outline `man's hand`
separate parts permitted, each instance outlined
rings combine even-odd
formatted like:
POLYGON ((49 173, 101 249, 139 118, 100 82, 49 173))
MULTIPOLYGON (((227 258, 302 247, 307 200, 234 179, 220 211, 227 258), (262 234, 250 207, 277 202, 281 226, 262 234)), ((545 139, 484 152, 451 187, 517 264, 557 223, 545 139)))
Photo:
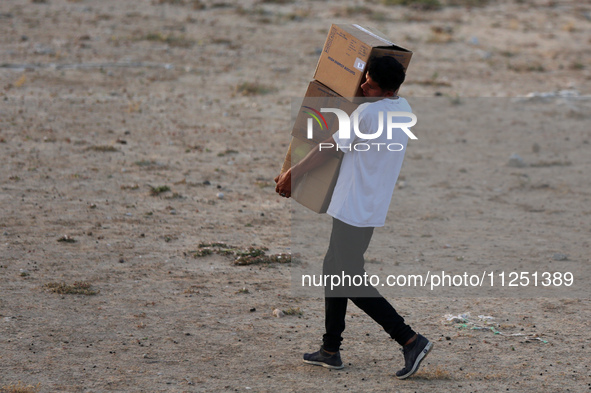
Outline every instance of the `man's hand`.
POLYGON ((276 188, 276 192, 282 196, 287 198, 291 197, 291 193, 292 181, 297 183, 308 172, 324 164, 337 150, 335 147, 334 138, 330 137, 323 143, 333 146, 330 148, 322 149, 312 148, 308 154, 297 164, 293 166, 284 173, 279 175, 274 179, 277 184, 276 188))
POLYGON ((276 187, 276 191, 280 196, 288 198, 291 196, 291 168, 284 173, 279 175, 274 179, 277 184, 276 187))

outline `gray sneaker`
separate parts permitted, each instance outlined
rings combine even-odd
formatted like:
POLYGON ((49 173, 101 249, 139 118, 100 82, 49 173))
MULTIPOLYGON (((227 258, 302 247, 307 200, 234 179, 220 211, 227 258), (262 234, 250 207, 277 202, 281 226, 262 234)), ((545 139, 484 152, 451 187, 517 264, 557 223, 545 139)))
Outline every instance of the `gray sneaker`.
POLYGON ((430 341, 423 336, 418 334, 417 338, 410 344, 406 346, 403 346, 403 351, 405 362, 405 367, 395 373, 398 379, 405 379, 411 376, 417 371, 422 361, 432 349, 433 345, 430 341))
POLYGON ((340 353, 339 351, 334 354, 330 354, 325 351, 321 348, 319 351, 312 353, 305 353, 303 359, 304 363, 321 366, 326 368, 333 369, 342 369, 344 366, 341 360, 340 353))

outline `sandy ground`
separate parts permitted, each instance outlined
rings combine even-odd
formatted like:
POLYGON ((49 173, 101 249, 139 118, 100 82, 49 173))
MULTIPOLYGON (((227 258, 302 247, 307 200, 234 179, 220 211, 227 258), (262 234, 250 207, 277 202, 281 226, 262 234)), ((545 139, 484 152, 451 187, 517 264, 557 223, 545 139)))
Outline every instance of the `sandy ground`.
POLYGON ((0 389, 29 384, 41 392, 201 392, 220 391, 489 392, 582 392, 591 390, 589 362, 591 187, 590 79, 591 6, 575 1, 524 1, 473 7, 449 6, 433 11, 361 1, 49 1, 3 0, 0 11, 0 389), (330 24, 342 22, 373 26, 415 52, 403 91, 420 119, 415 129, 420 139, 410 144, 386 226, 377 230, 368 254, 368 270, 382 275, 444 270, 457 273, 572 272, 574 286, 499 288, 450 288, 443 292, 384 287, 384 292, 411 325, 434 341, 436 347, 414 378, 399 382, 393 375, 402 366, 402 356, 393 342, 357 308, 350 306, 342 355, 347 367, 337 372, 302 364, 301 353, 318 348, 323 328, 323 302, 316 292, 298 285, 298 272, 318 270, 327 240, 328 217, 315 215, 274 194, 273 180, 281 166, 289 141, 289 117, 292 98, 305 93, 330 24), (217 254, 198 256, 201 243, 222 242, 240 249, 267 247, 266 254, 292 253, 295 262, 236 265, 232 256, 217 254), (50 286, 61 283, 74 289, 83 282, 96 294, 55 293, 50 286), (294 313, 281 318, 272 315, 275 309, 294 313))

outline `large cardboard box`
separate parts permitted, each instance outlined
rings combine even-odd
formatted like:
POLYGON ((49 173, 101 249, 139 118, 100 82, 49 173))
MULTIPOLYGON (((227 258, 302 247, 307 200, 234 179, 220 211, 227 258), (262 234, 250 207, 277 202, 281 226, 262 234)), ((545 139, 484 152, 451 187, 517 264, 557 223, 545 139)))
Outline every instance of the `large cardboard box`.
MULTIPOLYGON (((330 203, 338 175, 343 153, 339 152, 337 156, 332 156, 321 166, 310 171, 297 181, 292 183, 292 198, 302 205, 317 213, 325 213, 330 203)), ((282 173, 300 161, 313 149, 318 149, 318 144, 308 140, 293 137, 290 144, 282 169, 282 173)))
POLYGON ((324 141, 334 134, 339 128, 338 118, 334 113, 326 112, 321 112, 321 108, 332 108, 341 109, 349 115, 357 108, 358 104, 351 102, 317 81, 312 81, 309 85, 304 98, 295 119, 291 135, 302 140, 308 140, 311 142, 319 143, 324 141), (307 131, 311 131, 311 136, 307 131))
MULTIPOLYGON (((297 112, 292 131, 292 140, 282 169, 282 173, 299 162, 313 149, 319 149, 318 144, 326 140, 339 129, 339 123, 336 115, 329 112, 321 112, 322 108, 332 108, 341 109, 349 115, 357 108, 358 104, 349 101, 327 87, 316 81, 312 81, 309 85, 302 103, 297 112), (311 130, 311 136, 307 132, 311 130)), ((337 180, 343 152, 336 152, 322 166, 307 173, 298 181, 292 184, 292 198, 299 203, 317 213, 325 213, 331 200, 333 190, 337 180)))
POLYGON ((314 79, 325 85, 340 95, 351 100, 355 97, 361 96, 360 86, 364 83, 368 60, 373 56, 393 56, 407 69, 412 56, 412 52, 391 42, 379 31, 354 24, 332 24, 315 72, 314 79))

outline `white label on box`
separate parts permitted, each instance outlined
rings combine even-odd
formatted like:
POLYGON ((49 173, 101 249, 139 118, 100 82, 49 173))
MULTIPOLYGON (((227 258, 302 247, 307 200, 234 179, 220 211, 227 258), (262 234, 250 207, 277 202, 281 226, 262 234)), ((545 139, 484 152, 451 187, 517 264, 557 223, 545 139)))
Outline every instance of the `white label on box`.
POLYGON ((366 62, 359 58, 356 58, 354 65, 354 68, 359 69, 357 70, 363 71, 365 67, 366 63, 366 62))

